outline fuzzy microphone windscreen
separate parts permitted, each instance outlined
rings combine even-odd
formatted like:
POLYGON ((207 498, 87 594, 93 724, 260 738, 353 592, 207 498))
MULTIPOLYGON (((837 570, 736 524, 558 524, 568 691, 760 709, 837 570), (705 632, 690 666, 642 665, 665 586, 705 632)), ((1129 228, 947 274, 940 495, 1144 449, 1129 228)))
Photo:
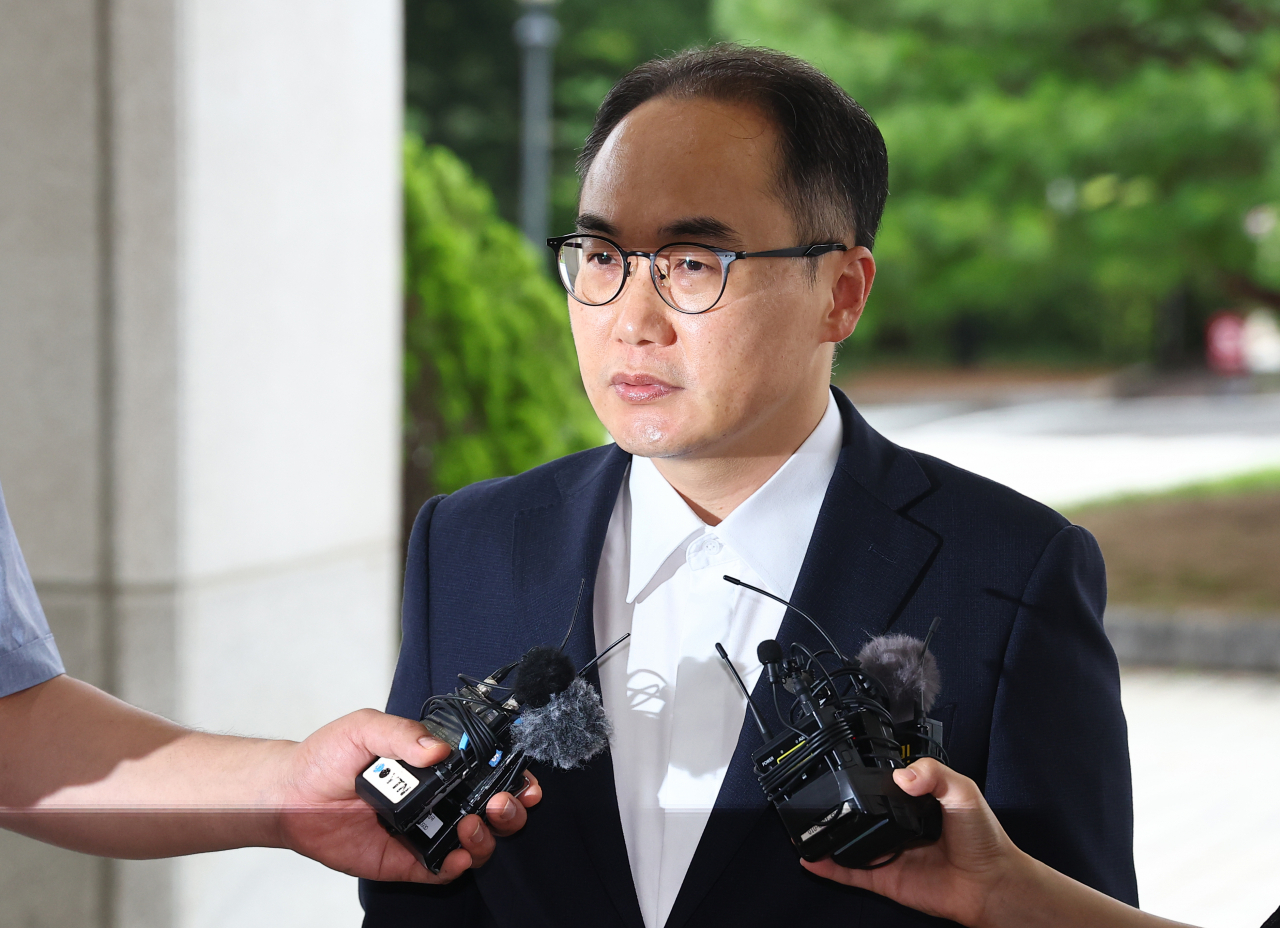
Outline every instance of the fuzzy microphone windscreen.
POLYGON ((895 723, 910 720, 923 697, 925 713, 931 708, 940 691, 940 674, 937 662, 932 652, 925 651, 922 660, 921 653, 925 645, 921 640, 905 635, 889 635, 870 639, 856 656, 864 671, 884 686, 890 700, 889 708, 895 723))
POLYGON ((529 650, 521 660, 517 670, 513 693, 517 702, 524 706, 538 708, 547 705, 552 696, 568 688, 575 678, 575 670, 569 658, 556 648, 544 646, 535 646, 529 650))
POLYGON ((525 709, 512 727, 513 745, 535 760, 564 769, 578 768, 605 749, 612 731, 599 695, 593 687, 580 677, 575 677, 566 689, 552 696, 543 707, 525 709))

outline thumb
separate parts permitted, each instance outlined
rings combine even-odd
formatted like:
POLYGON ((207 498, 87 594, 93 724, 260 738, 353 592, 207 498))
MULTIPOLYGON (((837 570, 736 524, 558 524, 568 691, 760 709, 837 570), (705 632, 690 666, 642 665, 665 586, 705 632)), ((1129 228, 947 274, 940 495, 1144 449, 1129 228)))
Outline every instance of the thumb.
POLYGON ((932 758, 924 758, 903 769, 895 770, 893 776, 896 783, 909 795, 916 796, 932 794, 946 810, 971 809, 985 805, 981 793, 975 782, 932 758))
POLYGON ((386 757, 405 761, 416 767, 427 767, 440 762, 450 754, 449 746, 433 737, 421 723, 369 709, 364 709, 346 716, 351 742, 372 757, 386 757))

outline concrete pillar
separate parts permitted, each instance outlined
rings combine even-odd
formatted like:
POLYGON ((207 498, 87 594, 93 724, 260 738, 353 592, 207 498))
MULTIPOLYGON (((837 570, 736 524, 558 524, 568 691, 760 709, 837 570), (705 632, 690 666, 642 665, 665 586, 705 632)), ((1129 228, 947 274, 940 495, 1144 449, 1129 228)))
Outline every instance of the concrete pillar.
MULTIPOLYGON (((0 459, 0 478, 26 556, 70 672, 187 724, 219 731, 298 738, 347 711, 386 699, 396 640, 400 342, 399 257, 400 11, 393 0, 0 0, 0 459)), ((105 863, 0 832, 0 925, 102 928, 351 924, 359 917, 353 881, 282 851, 246 850, 163 862, 105 863)))

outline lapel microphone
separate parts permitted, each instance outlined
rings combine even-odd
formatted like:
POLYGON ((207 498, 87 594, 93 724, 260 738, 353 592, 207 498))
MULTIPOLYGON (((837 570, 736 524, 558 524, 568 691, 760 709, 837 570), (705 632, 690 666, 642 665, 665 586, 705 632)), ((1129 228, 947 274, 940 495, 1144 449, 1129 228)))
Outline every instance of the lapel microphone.
POLYGON ((933 842, 941 835, 941 807, 933 796, 910 797, 894 781, 891 773, 926 755, 946 762, 940 721, 926 717, 940 690, 938 663, 928 647, 942 619, 935 616, 924 641, 905 635, 878 636, 865 643, 855 660, 847 657, 815 619, 782 598, 726 574, 724 580, 753 591, 794 610, 816 628, 829 647, 815 652, 797 641, 787 651, 773 638, 761 642, 756 650, 783 730, 774 736, 721 644, 715 645, 747 703, 765 744, 752 753, 753 768, 767 799, 774 806, 802 858, 814 862, 829 857, 842 866, 871 870, 894 861, 904 849, 933 842), (785 712, 780 705, 780 688, 792 698, 785 712))
POLYGON ((519 795, 528 785, 523 773, 534 760, 564 769, 578 768, 606 749, 611 731, 599 694, 583 675, 605 655, 629 636, 625 634, 576 672, 564 650, 573 629, 586 580, 582 581, 568 631, 560 647, 534 646, 520 659, 497 670, 481 681, 459 673, 460 687, 452 693, 428 698, 419 717, 432 736, 451 747, 450 755, 434 767, 418 768, 393 758, 378 758, 355 779, 356 794, 375 810, 384 828, 403 843, 429 871, 438 873, 446 856, 460 845, 456 827, 465 815, 483 812, 490 797, 501 791, 519 795), (514 672, 514 685, 502 685, 514 672))

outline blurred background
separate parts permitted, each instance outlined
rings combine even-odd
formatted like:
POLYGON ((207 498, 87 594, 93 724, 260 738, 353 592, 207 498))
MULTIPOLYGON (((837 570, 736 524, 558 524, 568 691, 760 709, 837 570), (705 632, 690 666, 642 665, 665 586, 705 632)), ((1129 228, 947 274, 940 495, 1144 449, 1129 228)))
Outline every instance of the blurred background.
MULTIPOLYGON (((1136 854, 1144 908, 1203 926, 1259 925, 1280 900, 1271 875, 1280 856, 1280 799, 1249 770, 1280 759, 1280 327, 1280 4, 1274 0, 1079 0, 1071 5, 1005 0, 467 0, 0 0, 0 482, 70 672, 191 725, 294 738, 359 705, 382 705, 394 660, 400 559, 407 528, 425 498, 606 441, 579 386, 562 295, 539 239, 572 229, 577 183, 571 167, 598 104, 614 80, 647 58, 715 40, 770 45, 813 61, 853 94, 882 126, 891 159, 891 194, 876 249, 878 282, 863 322, 839 353, 834 378, 887 437, 991 477, 1060 509, 1098 535, 1109 567, 1108 631, 1120 657, 1135 776, 1136 854)), ((360 919, 353 881, 280 851, 241 851, 168 862, 107 863, 0 834, 0 925, 43 926, 351 925, 360 919)))

